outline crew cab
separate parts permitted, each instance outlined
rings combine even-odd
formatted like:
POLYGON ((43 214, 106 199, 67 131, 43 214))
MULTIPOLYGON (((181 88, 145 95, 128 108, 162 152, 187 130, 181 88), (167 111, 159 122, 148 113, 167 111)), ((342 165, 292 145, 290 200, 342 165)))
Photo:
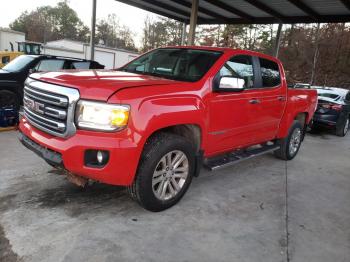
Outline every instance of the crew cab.
POLYGON ((286 160, 293 159, 297 154, 304 136, 305 130, 315 111, 317 99, 316 91, 305 89, 288 89, 282 64, 276 58, 255 52, 225 48, 193 47, 167 47, 153 50, 139 57, 117 70, 102 70, 71 72, 57 72, 33 74, 25 82, 24 114, 19 127, 19 138, 22 143, 54 166, 64 169, 70 181, 83 185, 89 180, 115 185, 126 186, 130 195, 145 208, 152 211, 160 211, 170 207, 180 200, 188 188, 193 177, 198 175, 202 166, 215 170, 267 152, 274 152, 277 157, 286 160))
POLYGON ((23 99, 23 92, 24 82, 30 73, 37 72, 42 72, 72 69, 103 69, 104 66, 95 61, 67 57, 63 57, 48 55, 20 55, 0 69, 0 108, 5 107, 12 107, 18 110, 23 99))

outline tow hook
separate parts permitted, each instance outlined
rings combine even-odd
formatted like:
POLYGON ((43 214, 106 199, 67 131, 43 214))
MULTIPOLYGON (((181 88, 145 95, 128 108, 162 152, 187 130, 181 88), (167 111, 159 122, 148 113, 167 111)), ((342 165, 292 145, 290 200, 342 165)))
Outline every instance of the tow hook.
POLYGON ((67 177, 68 181, 69 181, 74 184, 80 187, 84 187, 83 188, 87 185, 88 181, 88 179, 80 176, 78 176, 72 173, 68 172, 66 172, 67 177))

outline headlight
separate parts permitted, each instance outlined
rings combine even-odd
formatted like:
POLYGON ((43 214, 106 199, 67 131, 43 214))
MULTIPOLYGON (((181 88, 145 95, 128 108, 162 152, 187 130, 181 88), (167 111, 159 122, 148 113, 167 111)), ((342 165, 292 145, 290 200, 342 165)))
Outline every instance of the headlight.
POLYGON ((129 116, 130 107, 127 105, 117 105, 98 102, 95 102, 80 100, 77 105, 76 112, 76 118, 75 116, 77 126, 82 129, 98 130, 105 131, 117 131, 123 129, 127 124, 129 116))

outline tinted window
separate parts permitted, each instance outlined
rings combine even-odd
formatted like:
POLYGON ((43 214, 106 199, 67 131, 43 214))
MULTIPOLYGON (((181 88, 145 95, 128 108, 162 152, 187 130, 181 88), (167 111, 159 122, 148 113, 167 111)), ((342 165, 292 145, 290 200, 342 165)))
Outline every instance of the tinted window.
POLYGON ((2 64, 6 64, 9 63, 10 59, 10 57, 9 56, 6 56, 2 57, 2 64))
POLYGON ((279 69, 278 64, 272 61, 266 59, 260 58, 259 57, 260 62, 261 72, 262 77, 262 81, 263 87, 273 87, 278 86, 281 82, 279 69))
POLYGON ((339 95, 332 93, 319 93, 318 96, 321 97, 325 97, 334 99, 338 99, 339 97, 339 95))
POLYGON ((65 61, 63 60, 43 60, 37 65, 36 70, 37 71, 43 72, 50 71, 54 71, 61 70, 63 67, 65 61))
POLYGON ((241 78, 245 80, 245 88, 252 88, 254 85, 254 74, 253 69, 252 58, 249 56, 235 56, 225 63, 225 65, 221 68, 220 73, 220 77, 227 76, 241 78))
POLYGON ((32 53, 35 54, 40 54, 40 46, 38 45, 34 45, 32 48, 32 53))
POLYGON ((168 48, 158 49, 150 52, 138 58, 120 69, 124 71, 157 76, 172 79, 192 82, 201 79, 204 75, 213 65, 221 55, 221 52, 192 49, 168 48))
POLYGON ((89 69, 90 67, 90 62, 72 62, 72 69, 89 69))
POLYGON ((17 71, 19 71, 23 69, 31 63, 34 59, 34 57, 25 55, 21 55, 13 60, 4 67, 3 68, 4 70, 12 72, 17 71))
POLYGON ((345 101, 348 102, 350 102, 350 92, 348 92, 345 97, 345 101))

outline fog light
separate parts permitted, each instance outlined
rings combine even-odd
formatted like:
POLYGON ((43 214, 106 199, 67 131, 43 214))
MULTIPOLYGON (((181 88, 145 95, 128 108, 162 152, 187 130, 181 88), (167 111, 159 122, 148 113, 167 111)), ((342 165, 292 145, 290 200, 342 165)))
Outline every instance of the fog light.
POLYGON ((100 151, 98 151, 97 154, 97 160, 99 164, 103 163, 103 153, 100 151))
POLYGON ((96 150, 90 149, 85 151, 84 160, 85 167, 86 166, 96 168, 101 168, 105 166, 108 163, 109 159, 109 151, 103 150, 96 150))

